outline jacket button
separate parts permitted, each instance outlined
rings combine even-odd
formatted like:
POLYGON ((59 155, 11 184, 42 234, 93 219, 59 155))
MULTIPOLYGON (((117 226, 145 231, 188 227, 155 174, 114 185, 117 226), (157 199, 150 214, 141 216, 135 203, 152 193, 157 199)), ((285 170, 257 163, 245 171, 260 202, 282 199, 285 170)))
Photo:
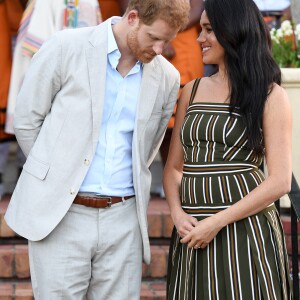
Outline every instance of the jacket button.
POLYGON ((84 163, 87 167, 90 163, 91 162, 87 159, 86 160, 85 158, 84 163))
POLYGON ((71 196, 72 195, 76 194, 75 193, 75 192, 72 188, 70 191, 71 196))

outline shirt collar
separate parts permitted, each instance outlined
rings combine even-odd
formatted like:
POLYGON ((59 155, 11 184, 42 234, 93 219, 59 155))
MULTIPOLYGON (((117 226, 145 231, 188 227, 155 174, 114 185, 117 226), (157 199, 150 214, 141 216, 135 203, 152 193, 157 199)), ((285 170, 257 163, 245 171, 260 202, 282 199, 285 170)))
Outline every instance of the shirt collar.
MULTIPOLYGON (((112 28, 113 25, 119 22, 122 18, 123 17, 113 17, 108 20, 108 51, 107 53, 109 62, 114 69, 116 69, 120 58, 121 54, 118 48, 118 46, 116 42, 112 28)), ((134 66, 132 71, 139 71, 143 66, 143 64, 139 61, 138 60, 135 66, 134 66)))

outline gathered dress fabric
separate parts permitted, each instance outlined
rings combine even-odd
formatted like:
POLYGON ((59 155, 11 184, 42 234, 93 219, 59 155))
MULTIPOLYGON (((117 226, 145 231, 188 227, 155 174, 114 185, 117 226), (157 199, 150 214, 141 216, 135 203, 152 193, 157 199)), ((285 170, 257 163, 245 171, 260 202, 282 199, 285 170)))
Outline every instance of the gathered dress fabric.
MULTIPOLYGON (((274 203, 262 211, 254 215, 228 225, 222 229, 205 249, 189 249, 186 244, 181 244, 179 236, 175 228, 172 234, 169 257, 167 288, 167 299, 190 300, 239 299, 243 300, 264 299, 272 300, 287 299, 292 299, 290 284, 287 253, 282 226, 274 203)), ((184 151, 184 165, 180 192, 181 204, 184 211, 200 221, 229 207, 243 198, 264 181, 264 174, 259 168, 263 160, 263 156, 255 154, 248 144, 245 125, 240 112, 238 108, 230 109, 230 104, 223 103, 193 102, 200 79, 196 79, 192 92, 190 101, 181 130, 181 140, 184 151)))

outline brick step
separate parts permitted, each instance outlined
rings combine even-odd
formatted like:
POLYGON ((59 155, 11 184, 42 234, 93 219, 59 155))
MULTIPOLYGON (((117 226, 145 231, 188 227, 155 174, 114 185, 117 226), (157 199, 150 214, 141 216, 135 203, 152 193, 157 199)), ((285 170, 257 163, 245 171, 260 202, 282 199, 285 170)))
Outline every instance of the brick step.
MULTIPOLYGON (((148 222, 149 226, 148 229, 150 238, 170 238, 173 227, 173 223, 171 219, 168 205, 165 199, 157 197, 152 197, 152 198, 149 204, 148 211, 148 222)), ((9 228, 4 219, 4 215, 6 211, 9 201, 10 197, 5 195, 0 203, 0 238, 14 238, 19 236, 13 231, 9 228)))
MULTIPOLYGON (((20 283, 16 282, 6 283, 0 283, 0 300, 33 300, 33 296, 32 287, 30 281, 20 283)), ((141 295, 140 300, 166 300, 166 285, 165 281, 143 281, 141 288, 141 295)))
MULTIPOLYGON (((10 280, 29 279, 30 275, 28 253, 28 245, 0 245, 0 280, 3 279, 10 280)), ((162 246, 158 245, 151 245, 151 252, 152 256, 150 265, 143 264, 142 275, 143 273, 143 278, 152 280, 163 279, 167 276, 167 267, 168 251, 169 247, 166 245, 162 246)))
POLYGON ((31 285, 30 281, 26 281, 28 282, 24 282, 20 283, 19 282, 7 283, 0 283, 0 300, 33 300, 32 286, 31 285))

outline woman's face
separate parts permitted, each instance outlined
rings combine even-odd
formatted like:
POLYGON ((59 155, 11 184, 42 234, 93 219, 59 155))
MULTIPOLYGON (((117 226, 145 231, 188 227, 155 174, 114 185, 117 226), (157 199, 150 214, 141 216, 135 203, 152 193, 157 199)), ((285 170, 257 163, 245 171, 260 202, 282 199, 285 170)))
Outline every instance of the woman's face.
POLYGON ((199 36, 197 40, 198 40, 202 49, 203 61, 206 64, 217 64, 219 65, 224 64, 224 57, 225 53, 224 49, 220 44, 217 39, 213 31, 206 13, 207 12, 203 11, 200 21, 201 31, 199 36))

